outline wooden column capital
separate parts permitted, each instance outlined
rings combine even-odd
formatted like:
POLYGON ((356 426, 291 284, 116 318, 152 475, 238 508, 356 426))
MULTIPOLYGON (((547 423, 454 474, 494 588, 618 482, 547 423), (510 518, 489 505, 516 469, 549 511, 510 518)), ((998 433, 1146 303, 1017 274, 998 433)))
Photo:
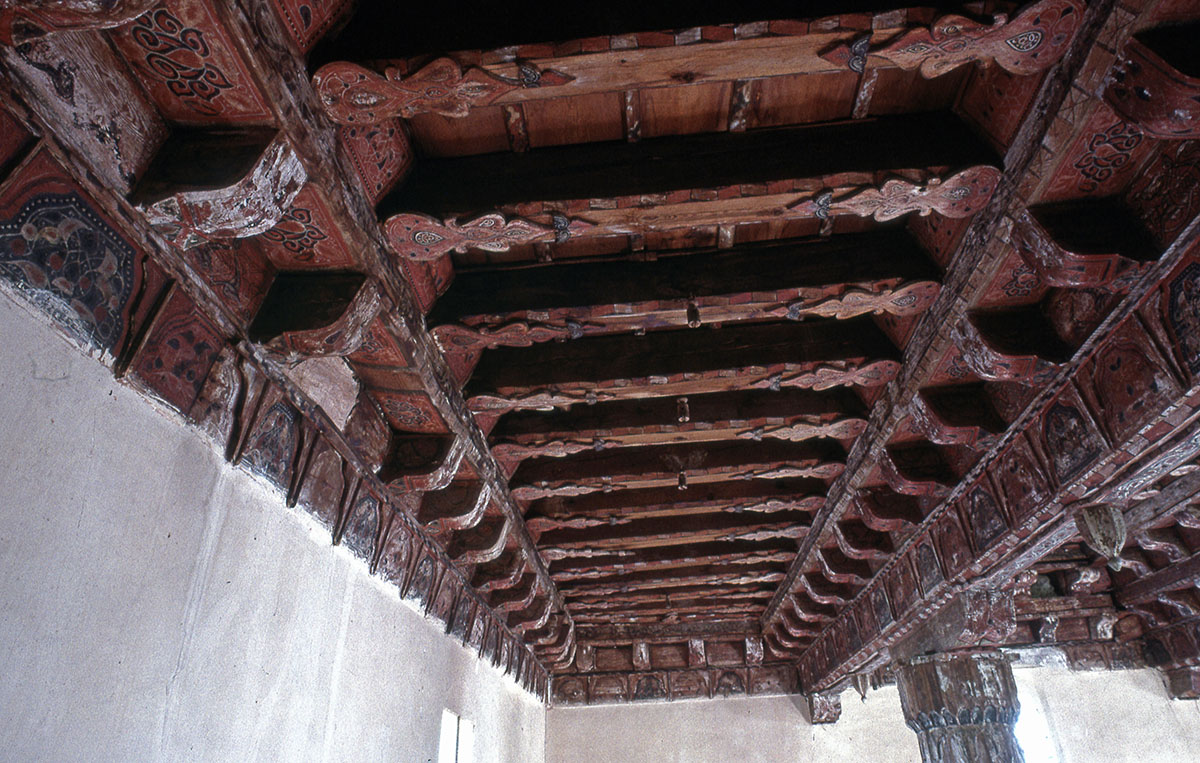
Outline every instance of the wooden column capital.
POLYGON ((918 734, 923 761, 927 763, 1020 763, 1025 760, 1012 730, 1019 712, 1019 702, 1010 664, 1004 655, 994 650, 945 653, 920 656, 898 666, 897 679, 906 724, 918 734))

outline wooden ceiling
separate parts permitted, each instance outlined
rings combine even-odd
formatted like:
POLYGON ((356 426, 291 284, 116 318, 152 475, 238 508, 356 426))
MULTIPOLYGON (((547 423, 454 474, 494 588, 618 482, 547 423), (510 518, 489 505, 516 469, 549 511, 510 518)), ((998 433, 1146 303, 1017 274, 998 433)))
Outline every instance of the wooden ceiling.
POLYGON ((1049 618, 1076 642, 1112 647, 1143 634, 1119 621, 1200 544, 1184 498, 1157 508, 1137 504, 1181 481, 1199 445, 1188 438, 1195 371, 1193 347, 1155 300, 1180 300, 1197 230, 1195 106, 1141 95, 1135 53, 1173 68, 1161 76, 1186 98, 1195 55, 1177 42, 1200 16, 1195 2, 1043 0, 1034 4, 696 3, 676 10, 618 1, 588 8, 412 7, 384 1, 211 5, 205 0, 130 1, 103 12, 6 11, 6 104, 31 132, 4 162, 16 179, 41 151, 112 217, 124 217, 146 259, 126 338, 111 349, 116 367, 211 431, 232 459, 264 474, 458 636, 555 701, 571 703, 830 689, 883 670, 908 640, 951 617, 987 619, 993 591, 1007 591, 1012 629, 975 636, 991 643, 1054 642, 1049 618), (1175 545, 1129 580, 1102 571, 1104 556, 1079 539, 1074 511, 1103 503, 1128 507, 1144 532, 1171 530, 1175 545), (196 331, 208 326, 211 356, 184 381, 160 370, 172 332, 196 331), (95 48, 75 54, 77 103, 63 105, 63 51, 86 37, 95 48), (145 144, 144 155, 105 153, 116 125, 145 144), (125 117, 99 82, 110 74, 138 98, 125 117), (1035 581, 1054 579, 1057 597, 1030 594, 1035 581), (55 126, 62 114, 84 111, 91 121, 55 126))

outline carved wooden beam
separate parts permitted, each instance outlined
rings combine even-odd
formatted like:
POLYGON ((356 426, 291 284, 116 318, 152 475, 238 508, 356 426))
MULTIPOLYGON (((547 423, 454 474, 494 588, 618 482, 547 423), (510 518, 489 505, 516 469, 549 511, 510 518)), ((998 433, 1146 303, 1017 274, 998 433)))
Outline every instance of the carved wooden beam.
MULTIPOLYGON (((868 384, 873 373, 886 373, 887 366, 868 367, 869 361, 890 360, 897 354, 895 348, 869 319, 859 318, 843 321, 816 320, 680 332, 651 332, 643 336, 593 337, 535 348, 500 348, 485 352, 473 372, 466 396, 525 397, 545 391, 567 390, 582 393, 576 402, 587 402, 591 391, 595 400, 689 395, 741 389, 830 388, 836 380, 861 379, 868 384), (616 389, 635 387, 631 392, 616 389), (847 366, 835 361, 851 361, 847 366)), ((543 402, 530 407, 556 407, 543 402)), ((480 410, 480 400, 471 407, 480 410)))
POLYGON ((648 490, 592 494, 569 498, 554 498, 531 503, 526 514, 532 532, 537 533, 551 527, 593 526, 597 523, 622 523, 641 518, 695 515, 725 508, 733 512, 765 514, 794 510, 813 512, 822 505, 824 483, 817 480, 747 480, 708 485, 696 495, 681 495, 676 485, 648 490))
POLYGON ((542 534, 537 542, 544 557, 552 559, 569 557, 583 549, 593 556, 598 552, 614 549, 635 549, 700 543, 738 541, 766 541, 803 536, 807 526, 807 515, 799 512, 784 512, 767 515, 747 515, 730 512, 718 512, 713 514, 689 516, 682 521, 675 518, 645 520, 620 525, 550 531, 542 534))
POLYGON ((674 46, 633 48, 555 57, 539 57, 527 61, 490 63, 464 70, 448 59, 440 59, 405 77, 396 65, 385 68, 383 76, 342 61, 324 66, 314 78, 314 84, 332 118, 342 123, 374 121, 390 116, 412 117, 420 113, 437 113, 447 116, 466 116, 468 109, 490 104, 514 106, 525 102, 609 92, 634 92, 646 88, 661 88, 805 74, 838 72, 839 66, 820 57, 819 51, 849 38, 850 32, 836 31, 711 41, 697 40, 685 47, 674 46), (431 97, 427 85, 433 81, 439 86, 431 97))
POLYGON ((832 479, 841 473, 843 465, 837 462, 824 461, 814 458, 744 462, 734 465, 700 467, 699 462, 694 466, 689 466, 688 455, 678 465, 670 463, 668 454, 665 467, 636 472, 621 472, 596 476, 578 476, 561 479, 544 479, 532 474, 523 478, 518 474, 511 492, 519 500, 535 500, 552 496, 577 496, 597 492, 665 487, 676 487, 682 491, 694 486, 737 480, 809 478, 832 479))
POLYGON ((713 371, 691 372, 674 381, 669 377, 644 377, 601 382, 562 383, 544 387, 509 387, 496 393, 479 393, 468 397, 468 405, 477 412, 542 411, 598 402, 684 396, 740 389, 810 389, 818 391, 847 386, 877 387, 888 383, 896 374, 899 364, 891 359, 857 363, 844 361, 801 363, 782 363, 713 371))
POLYGON ((618 574, 625 574, 722 565, 729 569, 732 564, 739 569, 745 566, 756 566, 764 564, 786 562, 792 559, 795 553, 785 550, 769 550, 747 546, 740 549, 719 551, 689 548, 683 548, 684 556, 674 556, 664 553, 633 559, 611 556, 603 564, 578 559, 557 564, 550 575, 557 581, 591 580, 608 578, 618 574))
POLYGON ((796 442, 818 438, 851 439, 859 435, 866 427, 866 421, 858 418, 840 418, 835 413, 821 416, 799 416, 773 420, 698 422, 674 426, 642 427, 633 426, 614 430, 578 430, 573 437, 517 436, 504 440, 493 447, 493 452, 502 463, 512 463, 534 457, 564 457, 578 453, 635 446, 717 442, 735 439, 760 441, 765 438, 796 442))
POLYGON ((574 77, 526 63, 520 65, 517 78, 499 76, 482 67, 469 67, 465 70, 451 58, 442 57, 434 60, 415 73, 404 77, 395 67, 388 67, 382 75, 352 63, 336 62, 323 66, 313 77, 313 84, 324 108, 331 118, 342 124, 372 124, 396 117, 411 118, 419 114, 438 114, 449 117, 466 117, 471 108, 492 104, 509 92, 522 88, 552 87, 571 82, 574 77))
POLYGON ((508 219, 497 213, 486 214, 461 223, 451 217, 441 221, 423 214, 406 213, 390 216, 384 226, 393 251, 402 257, 417 262, 432 262, 451 252, 465 252, 469 249, 497 252, 507 251, 511 246, 546 240, 561 242, 593 227, 592 223, 559 215, 552 215, 551 224, 547 226, 519 218, 508 219))
POLYGON ((984 66, 995 64, 1011 74, 1026 75, 1039 73, 1055 65, 1065 53, 1083 19, 1084 4, 1078 0, 1039 0, 1010 21, 1005 14, 998 14, 990 26, 960 15, 941 16, 932 26, 912 29, 884 45, 872 49, 869 36, 850 44, 841 43, 822 53, 828 60, 844 64, 854 71, 863 72, 871 56, 881 58, 902 69, 919 71, 926 78, 939 77, 967 64, 978 63, 984 66))
POLYGON ((683 588, 700 590, 706 586, 766 586, 778 581, 783 574, 776 571, 742 572, 698 572, 667 577, 614 578, 614 582, 577 583, 560 587, 566 600, 580 597, 625 594, 643 591, 654 592, 667 592, 683 588))

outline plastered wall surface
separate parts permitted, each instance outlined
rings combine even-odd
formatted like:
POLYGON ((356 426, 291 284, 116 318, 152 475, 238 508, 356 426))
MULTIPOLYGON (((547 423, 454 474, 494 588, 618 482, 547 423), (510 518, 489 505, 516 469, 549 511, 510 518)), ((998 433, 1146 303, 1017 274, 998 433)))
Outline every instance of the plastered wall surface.
POLYGON ((1073 672, 1063 667, 1013 670, 1023 715, 1031 714, 1030 730, 1018 735, 1026 751, 1027 763, 1185 763, 1200 761, 1200 702, 1168 699, 1159 674, 1151 669, 1110 672, 1073 672), (1044 718, 1044 725, 1036 718, 1039 714, 1044 718))
POLYGON ((891 763, 920 763, 916 736, 903 724, 896 687, 885 687, 869 694, 864 704, 852 690, 842 695, 843 713, 837 724, 812 726, 806 720, 798 697, 761 697, 548 709, 546 725, 547 763, 711 763, 734 761, 740 763, 807 763, 811 761, 887 761, 891 763))
MULTIPOLYGON (((842 694, 842 716, 836 724, 809 726, 797 700, 789 697, 734 698, 711 701, 552 708, 546 714, 546 763, 795 763, 845 761, 852 763, 920 763, 916 735, 904 725, 897 690, 892 686, 869 692, 864 703, 852 689, 842 694)), ((1191 763, 1200 760, 1200 702, 1170 700, 1156 671, 1073 672, 1065 668, 1028 668, 1014 670, 1023 712, 1017 735, 1025 750, 1027 763, 1191 763)))
POLYGON ((363 564, 329 545, 328 534, 296 512, 285 510, 280 496, 222 461, 207 441, 117 382, 99 362, 82 354, 6 295, 0 298, 0 512, 0 759, 18 761, 419 761, 434 760, 444 706, 475 722, 476 761, 538 762, 543 756, 545 714, 538 701, 401 602, 393 590, 371 578, 363 564))

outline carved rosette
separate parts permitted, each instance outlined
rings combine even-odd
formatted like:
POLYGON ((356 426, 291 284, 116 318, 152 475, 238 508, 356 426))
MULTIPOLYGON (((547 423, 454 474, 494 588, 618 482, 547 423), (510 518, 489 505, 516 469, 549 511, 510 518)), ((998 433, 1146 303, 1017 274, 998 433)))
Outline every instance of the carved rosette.
POLYGON ((852 189, 836 198, 833 191, 827 191, 793 205, 788 208, 826 220, 832 215, 845 214, 872 218, 880 222, 885 222, 913 212, 923 216, 935 211, 949 218, 964 218, 972 216, 987 204, 999 183, 1001 172, 995 167, 983 165, 966 169, 946 179, 933 178, 922 184, 899 179, 888 180, 879 188, 872 187, 852 189))
POLYGON ((841 710, 841 699, 839 693, 814 693, 806 695, 808 715, 811 724, 825 724, 834 723, 840 718, 841 710))
POLYGON ((862 38, 851 45, 841 44, 822 54, 825 58, 860 72, 865 68, 864 56, 881 58, 904 70, 919 70, 923 78, 936 78, 967 64, 996 65, 1012 74, 1029 75, 1046 70, 1061 59, 1082 20, 1084 5, 1078 0, 1042 0, 1027 8, 1010 22, 1004 14, 997 15, 993 24, 987 25, 960 15, 942 16, 930 27, 912 29, 889 43, 874 50, 864 51, 862 38))
POLYGON ((314 86, 329 116, 341 124, 367 124, 380 122, 395 117, 410 118, 427 112, 450 117, 466 117, 471 108, 490 104, 509 92, 522 88, 561 85, 574 79, 556 72, 540 70, 528 64, 521 64, 521 79, 504 78, 477 67, 463 68, 451 58, 436 59, 406 78, 393 66, 382 75, 348 62, 334 62, 322 67, 313 77, 314 86))
POLYGON ((958 652, 921 656, 899 666, 896 671, 902 707, 907 725, 917 733, 923 760, 927 763, 1022 763, 1024 758, 1013 731, 1019 711, 1017 691, 1008 659, 998 651, 958 652))
POLYGON ((471 248, 494 252, 505 252, 513 245, 530 243, 549 238, 560 241, 592 226, 586 222, 557 216, 553 227, 548 227, 520 218, 505 219, 500 213, 486 214, 463 223, 451 218, 443 221, 421 214, 404 213, 391 216, 386 223, 385 230, 394 250, 402 256, 417 262, 435 261, 452 251, 462 253, 471 248))

